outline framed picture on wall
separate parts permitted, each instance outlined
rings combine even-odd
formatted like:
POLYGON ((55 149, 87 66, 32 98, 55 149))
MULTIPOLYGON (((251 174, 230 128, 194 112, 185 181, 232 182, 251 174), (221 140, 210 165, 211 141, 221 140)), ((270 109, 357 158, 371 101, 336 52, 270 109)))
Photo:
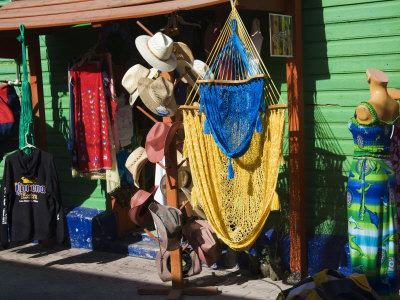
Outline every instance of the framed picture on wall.
POLYGON ((274 57, 293 57, 293 45, 292 41, 293 37, 292 30, 292 16, 287 15, 275 14, 270 13, 269 16, 270 40, 270 55, 274 57))

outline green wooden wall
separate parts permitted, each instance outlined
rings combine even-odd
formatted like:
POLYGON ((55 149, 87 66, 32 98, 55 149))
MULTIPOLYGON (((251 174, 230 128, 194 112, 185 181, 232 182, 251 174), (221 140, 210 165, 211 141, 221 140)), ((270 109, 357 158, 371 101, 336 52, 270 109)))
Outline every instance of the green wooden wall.
POLYGON ((369 89, 365 73, 368 68, 376 68, 385 72, 389 78, 389 87, 400 87, 400 1, 334 0, 304 0, 303 5, 303 47, 304 69, 304 92, 306 135, 306 187, 307 233, 346 234, 347 230, 346 213, 346 184, 353 151, 352 137, 346 125, 360 101, 369 100, 369 89))

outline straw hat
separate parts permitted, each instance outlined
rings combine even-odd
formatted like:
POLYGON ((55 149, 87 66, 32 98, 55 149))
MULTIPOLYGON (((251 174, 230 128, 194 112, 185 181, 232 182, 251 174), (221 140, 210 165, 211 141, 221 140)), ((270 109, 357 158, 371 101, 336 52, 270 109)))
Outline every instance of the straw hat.
POLYGON ((148 158, 150 162, 155 163, 161 161, 165 154, 166 149, 172 141, 175 134, 182 122, 157 122, 150 130, 146 138, 145 148, 148 158))
POLYGON ((142 169, 148 160, 145 148, 141 147, 136 148, 128 157, 125 164, 126 168, 130 171, 134 180, 134 185, 139 188, 140 188, 138 181, 139 181, 140 173, 142 169))
MULTIPOLYGON (((189 84, 193 86, 197 79, 203 79, 209 69, 209 67, 207 64, 200 60, 194 60, 194 61, 190 63, 184 60, 178 60, 176 69, 181 75, 185 74, 187 69, 188 73, 182 78, 182 81, 186 80, 189 84)), ((207 77, 213 78, 213 74, 211 72, 207 77)))
POLYGON ((147 35, 138 36, 135 40, 135 44, 138 50, 144 59, 153 67, 157 69, 162 71, 169 72, 173 71, 176 67, 176 56, 172 53, 174 44, 172 39, 166 35, 158 31, 154 36, 151 37, 147 35))
POLYGON ((144 77, 152 79, 156 74, 158 70, 154 68, 150 69, 150 70, 139 64, 137 64, 128 69, 128 70, 123 77, 122 81, 122 85, 128 92, 131 95, 129 101, 130 105, 133 106, 135 102, 139 95, 138 89, 138 83, 139 79, 144 77))
MULTIPOLYGON (((187 199, 190 200, 187 196, 183 189, 189 190, 190 191, 193 186, 191 174, 189 166, 181 166, 178 170, 178 196, 179 202, 183 201, 187 199)), ((164 197, 167 198, 166 187, 166 175, 163 175, 163 176, 160 181, 160 189, 164 197)))
POLYGON ((142 190, 137 191, 132 197, 130 201, 130 210, 128 211, 128 215, 132 222, 137 225, 141 227, 146 226, 150 218, 150 213, 148 208, 158 187, 159 186, 153 186, 149 192, 142 190))
POLYGON ((192 52, 190 48, 185 43, 181 42, 174 42, 174 49, 173 51, 178 61, 179 60, 184 60, 190 63, 194 61, 194 57, 192 52))
POLYGON ((154 201, 149 205, 149 209, 166 250, 170 251, 178 249, 180 247, 182 236, 182 231, 183 217, 182 213, 179 209, 172 207, 163 205, 155 201, 154 201))
POLYGON ((142 100, 146 107, 154 113, 158 115, 163 117, 167 116, 170 117, 175 115, 177 108, 174 95, 174 86, 172 82, 163 77, 158 77, 157 79, 141 78, 138 83, 138 88, 139 94, 142 100))

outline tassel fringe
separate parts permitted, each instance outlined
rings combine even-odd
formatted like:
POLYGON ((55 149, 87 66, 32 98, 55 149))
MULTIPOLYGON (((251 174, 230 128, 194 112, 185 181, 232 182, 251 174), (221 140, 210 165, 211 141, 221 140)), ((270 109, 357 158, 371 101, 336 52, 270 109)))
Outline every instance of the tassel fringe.
POLYGON ((228 174, 227 178, 229 179, 233 179, 234 177, 234 172, 232 164, 231 158, 229 158, 228 170, 228 174))
POLYGON ((260 114, 258 113, 256 121, 256 131, 257 133, 261 133, 262 131, 262 125, 261 121, 260 114))

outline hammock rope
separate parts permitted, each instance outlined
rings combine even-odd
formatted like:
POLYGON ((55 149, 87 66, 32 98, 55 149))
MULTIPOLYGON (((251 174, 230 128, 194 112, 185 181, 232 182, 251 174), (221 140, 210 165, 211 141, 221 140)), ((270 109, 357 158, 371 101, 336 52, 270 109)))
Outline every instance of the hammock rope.
POLYGON ((191 197, 191 203, 195 210, 199 207, 203 210, 209 222, 221 240, 231 248, 237 251, 243 251, 249 248, 258 237, 271 210, 279 210, 279 198, 275 191, 280 165, 283 159, 282 152, 283 134, 285 126, 285 111, 281 109, 267 111, 261 118, 264 130, 263 132, 254 136, 246 153, 241 157, 234 160, 235 176, 232 180, 227 178, 227 168, 229 158, 224 155, 211 136, 203 133, 203 127, 205 116, 198 111, 183 111, 185 135, 185 144, 184 155, 189 158, 194 186, 191 197))
MULTIPOLYGON (((22 23, 20 26, 20 34, 17 39, 21 44, 22 53, 23 75, 23 80, 21 86, 22 93, 21 108, 21 114, 19 128, 19 147, 20 149, 26 146, 28 144, 35 145, 34 140, 33 130, 33 126, 34 122, 32 112, 32 108, 31 89, 29 81, 29 76, 27 64, 25 39, 24 32, 25 28, 22 23)), ((29 155, 33 152, 33 148, 24 148, 22 151, 29 155)))
MULTIPOLYGON (((189 159, 194 184, 191 197, 191 203, 195 210, 200 207, 220 239, 231 248, 237 251, 244 251, 252 245, 259 235, 271 210, 279 210, 279 197, 275 191, 280 165, 283 161, 283 143, 286 106, 259 55, 232 1, 232 10, 206 62, 210 67, 203 78, 198 78, 187 98, 183 112, 185 132, 185 144, 184 155, 189 159), (245 89, 249 99, 255 95, 260 98, 246 113, 252 114, 249 118, 248 130, 244 135, 234 136, 234 130, 228 131, 231 138, 246 142, 249 134, 250 138, 247 145, 233 143, 233 147, 226 147, 225 140, 213 134, 215 123, 221 122, 223 129, 224 111, 227 99, 231 99, 233 95, 223 96, 227 93, 236 93, 242 101, 247 102, 241 89, 245 89), (236 53, 241 52, 236 56, 234 47, 225 47, 230 42, 234 43, 237 38, 245 49, 239 51, 240 45, 236 40, 236 53), (208 92, 212 93, 222 100, 207 103, 208 92), (221 116, 214 120, 210 119, 209 111, 219 111, 221 116), (198 103, 201 111, 192 108, 198 103)), ((225 114, 243 113, 233 106, 225 114)))

